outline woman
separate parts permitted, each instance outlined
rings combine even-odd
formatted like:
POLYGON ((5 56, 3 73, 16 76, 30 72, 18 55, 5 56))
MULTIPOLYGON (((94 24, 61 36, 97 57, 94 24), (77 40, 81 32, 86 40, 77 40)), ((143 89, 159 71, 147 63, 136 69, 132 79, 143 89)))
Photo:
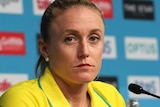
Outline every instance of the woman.
POLYGON ((124 101, 122 97, 114 87, 108 84, 100 82, 93 81, 99 73, 101 66, 102 56, 104 41, 104 24, 102 14, 100 10, 92 3, 88 0, 56 0, 51 4, 49 5, 44 14, 42 18, 41 27, 41 35, 42 37, 39 41, 39 48, 41 55, 37 65, 36 72, 38 78, 33 80, 22 82, 15 85, 11 88, 1 97, 0 102, 0 107, 125 107, 124 101), (37 72, 40 65, 40 73, 37 72))

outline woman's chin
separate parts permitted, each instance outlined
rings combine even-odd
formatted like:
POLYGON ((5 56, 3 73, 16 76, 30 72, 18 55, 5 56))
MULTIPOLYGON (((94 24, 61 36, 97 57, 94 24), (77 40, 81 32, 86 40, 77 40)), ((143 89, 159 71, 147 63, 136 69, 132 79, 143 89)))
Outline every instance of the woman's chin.
POLYGON ((83 77, 80 77, 79 80, 80 81, 83 83, 88 83, 94 80, 94 77, 88 76, 90 77, 85 77, 87 76, 83 77))

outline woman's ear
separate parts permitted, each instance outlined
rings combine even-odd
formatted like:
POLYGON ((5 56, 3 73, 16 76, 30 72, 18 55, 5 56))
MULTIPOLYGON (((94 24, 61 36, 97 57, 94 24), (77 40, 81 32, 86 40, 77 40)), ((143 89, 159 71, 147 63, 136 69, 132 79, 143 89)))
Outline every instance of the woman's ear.
POLYGON ((47 44, 45 42, 41 37, 38 41, 38 44, 39 50, 43 57, 46 58, 50 55, 48 55, 47 44))

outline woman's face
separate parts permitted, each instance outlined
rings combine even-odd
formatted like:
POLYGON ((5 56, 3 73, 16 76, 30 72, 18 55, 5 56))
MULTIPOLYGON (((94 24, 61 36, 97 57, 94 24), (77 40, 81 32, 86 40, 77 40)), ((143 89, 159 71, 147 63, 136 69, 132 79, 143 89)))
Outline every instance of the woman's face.
POLYGON ((83 7, 79 7, 77 8, 72 8, 66 11, 55 19, 51 25, 50 35, 50 39, 47 45, 48 56, 50 60, 49 63, 49 67, 52 73, 55 76, 60 79, 66 82, 71 83, 81 84, 86 83, 92 81, 96 77, 100 70, 101 66, 102 54, 104 42, 104 25, 103 21, 99 15, 96 11, 89 8, 83 7))

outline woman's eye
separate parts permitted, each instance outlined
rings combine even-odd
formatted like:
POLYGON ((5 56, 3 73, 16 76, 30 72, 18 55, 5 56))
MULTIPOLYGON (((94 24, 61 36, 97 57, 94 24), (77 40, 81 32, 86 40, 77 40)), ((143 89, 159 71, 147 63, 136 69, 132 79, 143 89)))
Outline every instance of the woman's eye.
POLYGON ((89 40, 93 42, 95 42, 99 40, 99 37, 95 36, 92 36, 92 38, 91 36, 89 40))
POLYGON ((66 37, 65 40, 66 43, 75 43, 76 41, 77 40, 73 37, 66 37))
POLYGON ((65 38, 65 41, 72 41, 73 39, 73 37, 69 37, 65 38))

